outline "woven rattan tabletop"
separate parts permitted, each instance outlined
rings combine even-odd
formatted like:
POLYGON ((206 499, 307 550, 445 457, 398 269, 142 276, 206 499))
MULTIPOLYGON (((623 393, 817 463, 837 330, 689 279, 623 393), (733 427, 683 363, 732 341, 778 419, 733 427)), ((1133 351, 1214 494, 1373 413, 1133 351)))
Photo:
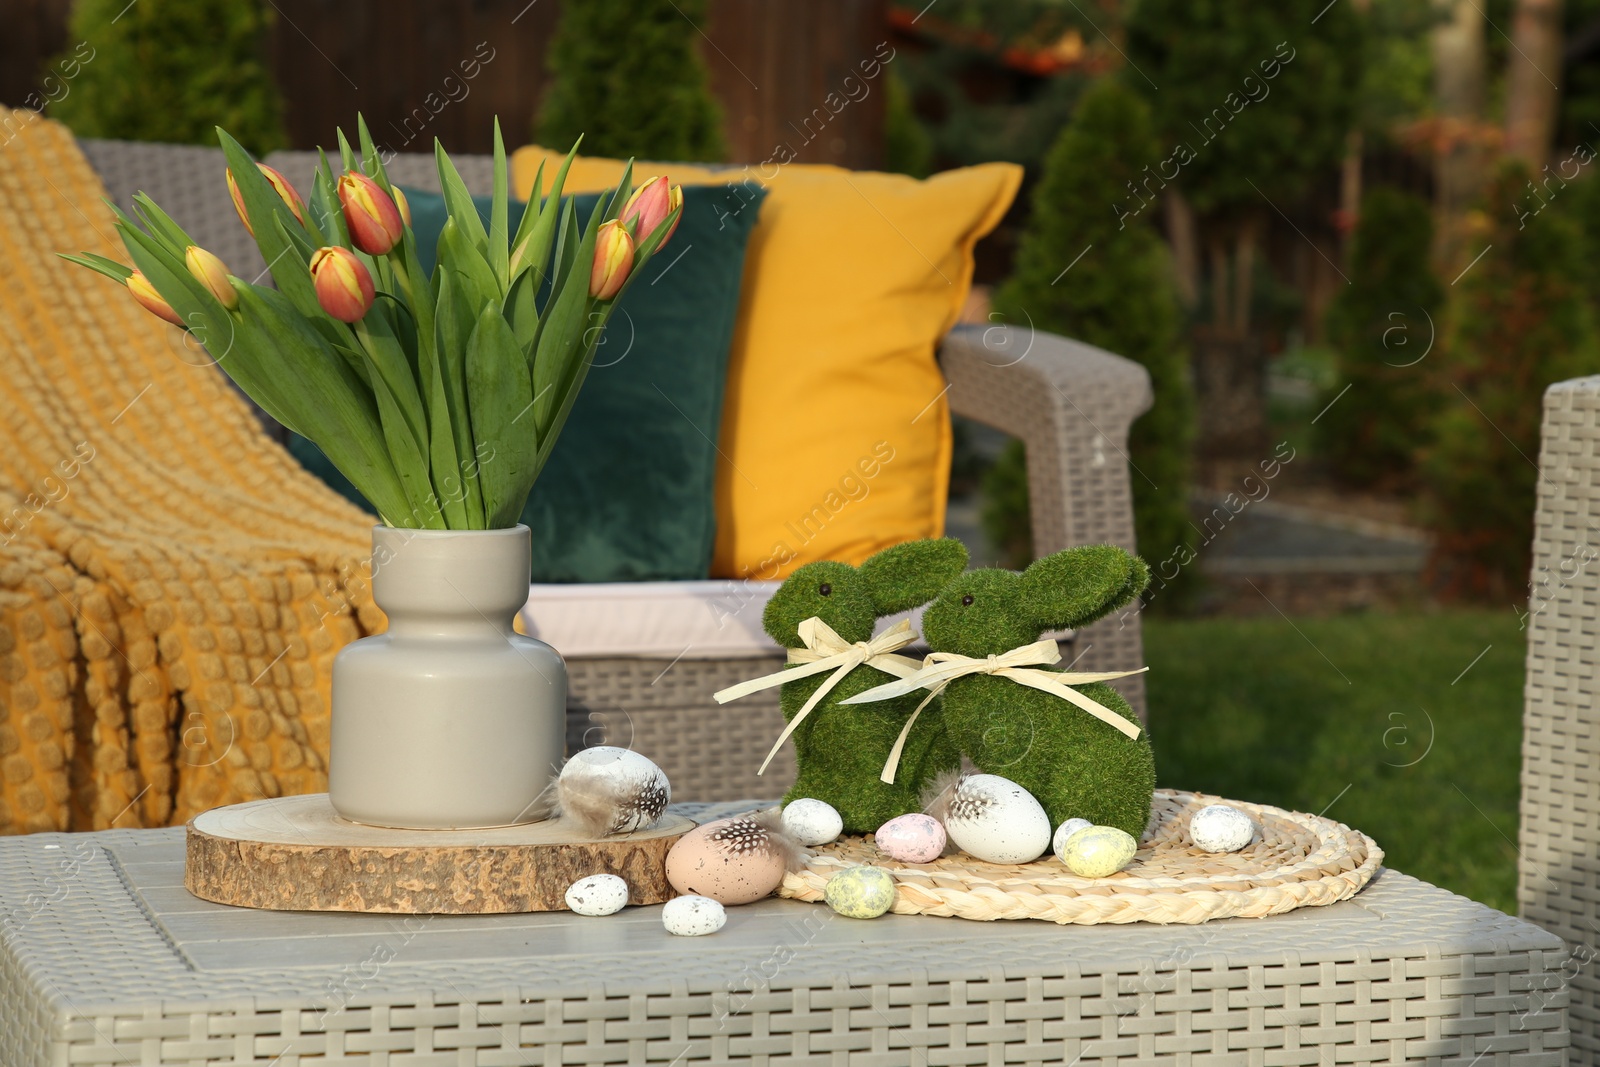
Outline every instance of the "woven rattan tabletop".
MULTIPOLYGON (((1200 926, 1065 927, 892 915, 868 922, 838 918, 821 905, 774 899, 731 911, 726 929, 711 938, 681 939, 664 933, 656 906, 597 920, 562 913, 516 916, 414 917, 256 912, 202 902, 183 890, 181 829, 27 836, 0 842, 0 1063, 292 1063, 380 1048, 417 1051, 447 1027, 457 1043, 465 1026, 476 1048, 393 1063, 502 1063, 594 1061, 593 1045, 618 1045, 599 1060, 674 1059, 673 1041, 686 1062, 737 1056, 738 1042, 792 1014, 798 996, 831 1030, 884 1035, 934 1024, 906 1006, 963 1000, 1016 1001, 1054 1004, 1041 1019, 1088 1013, 1040 1061, 1098 1041, 1101 1050, 1081 1062, 1131 1062, 1161 1034, 1140 1033, 1140 1018, 1217 1016, 1224 1029, 1278 1034, 1268 1044, 1307 1043, 1312 1030, 1341 1043, 1393 1045, 1369 1062, 1472 1062, 1479 1053, 1516 1054, 1516 1063, 1559 1063, 1566 1030, 1559 985, 1561 942, 1534 926, 1389 870, 1351 901, 1268 918, 1219 920, 1200 926), (528 1059, 529 1045, 589 1048, 590 1052, 528 1059), (390 1027, 407 1032, 397 1045, 369 1044, 390 1027), (495 1058, 512 1045, 522 1058, 495 1058), (848 1001, 847 1018, 827 1014, 848 1001)), ((1236 1038, 1191 1031, 1186 1048, 1224 1053, 1236 1038)), ((1205 1063, 1320 1062, 1314 1058, 1260 1060, 1257 1052, 1205 1063)), ((720 805, 685 812, 700 819, 750 806, 720 805)), ((1025 1026, 1004 1042, 1046 1040, 1025 1026)), ((995 1014, 981 1005, 967 1013, 975 1023, 995 1014)), ((1511 1060, 1485 1054, 1483 1065, 1511 1060)))

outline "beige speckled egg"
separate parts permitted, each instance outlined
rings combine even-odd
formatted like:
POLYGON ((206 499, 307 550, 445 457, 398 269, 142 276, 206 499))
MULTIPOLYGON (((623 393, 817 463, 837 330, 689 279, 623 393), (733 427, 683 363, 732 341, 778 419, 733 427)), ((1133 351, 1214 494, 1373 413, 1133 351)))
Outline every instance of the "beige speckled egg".
POLYGON ((669 851, 666 862, 666 878, 678 893, 704 896, 726 905, 746 904, 770 895, 782 881, 786 867, 785 854, 772 840, 766 828, 747 815, 708 823, 685 834, 669 851))

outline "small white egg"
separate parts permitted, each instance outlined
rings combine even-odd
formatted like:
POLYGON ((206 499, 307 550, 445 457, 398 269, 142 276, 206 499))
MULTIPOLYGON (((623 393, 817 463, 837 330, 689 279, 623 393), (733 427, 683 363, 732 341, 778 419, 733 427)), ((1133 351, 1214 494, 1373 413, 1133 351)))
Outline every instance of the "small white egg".
POLYGON ((830 843, 837 839, 843 829, 842 817, 835 808, 823 801, 810 798, 799 798, 784 807, 781 818, 783 831, 804 847, 816 847, 830 843))
POLYGON ((1201 809, 1192 816, 1190 822, 1190 836, 1195 846, 1209 853, 1228 853, 1237 851, 1248 845, 1254 836, 1255 828, 1249 816, 1239 809, 1225 804, 1213 804, 1201 809))
POLYGON ((629 887, 624 879, 614 874, 598 874, 585 877, 573 883, 565 892, 565 901, 569 909, 578 915, 593 916, 607 916, 617 912, 627 905, 629 897, 629 887))
POLYGON ((1065 821, 1057 828, 1052 841, 1052 850, 1058 857, 1062 856, 1068 838, 1078 831, 1089 827, 1093 824, 1088 820, 1080 818, 1072 818, 1065 821))
POLYGON ((721 929, 726 921, 726 912, 722 904, 709 898, 695 895, 687 895, 674 898, 663 905, 662 916, 663 924, 668 933, 680 936, 699 936, 714 933, 721 929))
POLYGON ((661 817, 670 801, 671 789, 665 773, 647 757, 633 750, 612 746, 596 746, 579 752, 568 760, 559 775, 558 790, 563 812, 572 814, 597 834, 625 833, 649 827, 661 817))
POLYGON ((1039 858, 1051 844, 1051 828, 1049 819, 1039 802, 1020 785, 997 775, 977 774, 962 778, 950 800, 944 823, 950 839, 965 852, 981 860, 1002 864, 1027 863, 1039 858))

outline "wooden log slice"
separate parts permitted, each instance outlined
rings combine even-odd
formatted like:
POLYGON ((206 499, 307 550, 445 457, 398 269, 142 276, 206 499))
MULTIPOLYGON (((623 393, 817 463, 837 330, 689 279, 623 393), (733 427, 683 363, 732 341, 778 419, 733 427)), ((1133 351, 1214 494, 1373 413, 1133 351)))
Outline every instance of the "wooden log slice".
POLYGON ((346 821, 336 814, 325 793, 250 802, 214 809, 188 823, 185 885, 192 894, 214 902, 258 909, 419 914, 483 914, 567 910, 563 895, 574 881, 595 873, 620 875, 630 887, 630 905, 659 904, 676 895, 665 877, 665 854, 696 823, 669 813, 647 830, 595 840, 555 821, 479 830, 408 830, 374 827, 346 821))

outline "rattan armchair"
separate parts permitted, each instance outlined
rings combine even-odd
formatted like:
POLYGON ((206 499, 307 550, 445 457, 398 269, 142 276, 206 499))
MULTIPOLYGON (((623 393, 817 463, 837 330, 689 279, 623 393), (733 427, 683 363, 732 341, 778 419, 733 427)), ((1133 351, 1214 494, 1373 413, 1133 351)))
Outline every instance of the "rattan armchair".
POLYGON ((1565 939, 1569 949, 1570 1022, 1576 1063, 1600 1063, 1600 654, 1600 379, 1589 377, 1552 385, 1545 396, 1530 605, 1524 725, 1518 901, 1522 916, 1565 939))
MULTIPOLYGON (((1027 447, 1034 545, 1041 554, 1078 544, 1104 542, 1134 548, 1131 493, 1125 450, 1129 426, 1152 402, 1147 371, 1127 359, 1054 335, 996 328, 957 327, 939 351, 953 411, 1023 439, 1027 447)), ((777 795, 792 780, 793 763, 786 750, 762 779, 753 772, 782 726, 775 689, 723 708, 710 698, 717 689, 777 668, 777 650, 771 659, 570 659, 569 748, 604 743, 628 744, 650 753, 668 772, 679 799, 706 801, 777 795)), ((244 278, 265 268, 253 242, 239 224, 222 181, 225 165, 219 149, 87 140, 80 145, 116 203, 128 205, 134 192, 144 190, 244 278)), ((1063 657, 1085 669, 1112 670, 1143 665, 1139 619, 1135 613, 1097 623, 1063 643, 1063 657)), ((433 156, 401 153, 385 164, 392 180, 420 188, 439 188, 433 156)), ((278 152, 266 159, 300 188, 307 189, 317 156, 308 152, 278 152)), ((453 156, 466 184, 477 194, 491 187, 491 160, 484 156, 453 156)), ((1143 682, 1135 676, 1121 687, 1135 707, 1143 711, 1143 682)))

